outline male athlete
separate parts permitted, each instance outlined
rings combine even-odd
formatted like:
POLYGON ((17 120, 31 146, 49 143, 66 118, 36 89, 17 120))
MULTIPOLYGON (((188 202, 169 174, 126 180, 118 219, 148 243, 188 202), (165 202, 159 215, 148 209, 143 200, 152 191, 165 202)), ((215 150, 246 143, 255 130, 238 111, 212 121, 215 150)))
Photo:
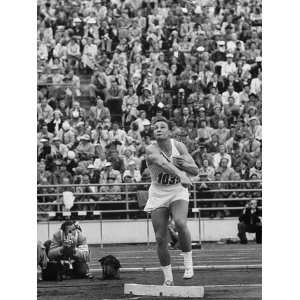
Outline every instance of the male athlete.
POLYGON ((169 219, 169 215, 171 214, 178 232, 180 245, 183 252, 185 272, 182 278, 189 279, 194 276, 193 267, 191 245, 191 237, 187 225, 187 219, 189 200, 188 186, 192 185, 188 175, 195 176, 198 174, 198 168, 194 161, 188 152, 185 145, 182 143, 170 138, 169 123, 164 117, 158 117, 153 121, 154 129, 154 135, 156 142, 146 148, 146 160, 151 176, 151 185, 149 189, 149 197, 145 207, 145 211, 151 212, 152 223, 155 233, 157 245, 157 252, 164 276, 164 285, 174 285, 169 253, 167 236, 169 219))

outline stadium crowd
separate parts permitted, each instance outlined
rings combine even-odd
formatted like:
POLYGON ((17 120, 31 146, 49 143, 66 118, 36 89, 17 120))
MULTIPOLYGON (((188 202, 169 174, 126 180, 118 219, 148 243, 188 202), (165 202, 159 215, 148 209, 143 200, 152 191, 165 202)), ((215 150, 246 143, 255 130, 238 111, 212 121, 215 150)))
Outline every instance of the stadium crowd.
MULTIPOLYGON (((194 181, 216 181, 261 179, 261 158, 262 140, 261 119, 262 93, 261 0, 174 0, 94 0, 86 1, 72 0, 39 0, 37 14, 37 48, 38 80, 37 105, 38 189, 43 192, 54 192, 49 187, 45 188, 40 185, 65 184, 99 184, 129 182, 146 182, 150 179, 145 160, 145 147, 153 141, 152 119, 161 114, 171 121, 173 137, 184 142, 200 168, 200 172, 194 181)), ((100 186, 99 192, 121 192, 121 186, 100 186)), ((97 191, 95 187, 77 188, 87 192, 97 191)))

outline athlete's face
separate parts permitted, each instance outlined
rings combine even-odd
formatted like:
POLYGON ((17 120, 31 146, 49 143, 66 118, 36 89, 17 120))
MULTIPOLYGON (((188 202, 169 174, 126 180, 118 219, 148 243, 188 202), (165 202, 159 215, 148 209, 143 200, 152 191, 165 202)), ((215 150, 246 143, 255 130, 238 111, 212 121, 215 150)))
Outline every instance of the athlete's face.
POLYGON ((162 121, 158 121, 160 122, 156 122, 154 126, 154 133, 155 139, 160 140, 161 140, 165 139, 169 137, 169 128, 167 123, 162 121))

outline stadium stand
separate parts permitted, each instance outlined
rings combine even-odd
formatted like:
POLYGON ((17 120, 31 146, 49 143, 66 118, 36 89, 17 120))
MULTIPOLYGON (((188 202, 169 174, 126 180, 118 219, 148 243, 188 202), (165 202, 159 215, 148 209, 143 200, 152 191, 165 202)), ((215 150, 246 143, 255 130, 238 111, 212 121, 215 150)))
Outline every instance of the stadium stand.
MULTIPOLYGON (((76 197, 75 211, 109 210, 125 211, 120 217, 140 218, 139 195, 145 196, 149 175, 144 157, 145 147, 152 142, 151 119, 161 114, 171 120, 173 137, 184 142, 200 168, 191 196, 191 207, 197 207, 199 199, 208 199, 202 206, 211 210, 205 213, 212 218, 240 215, 233 208, 243 206, 250 198, 261 199, 262 163, 261 159, 262 139, 261 115, 262 97, 261 0, 188 0, 184 1, 104 0, 39 0, 37 7, 37 62, 38 66, 37 99, 37 147, 38 151, 37 164, 38 204, 39 217, 43 219, 43 213, 53 211, 62 212, 61 196, 64 191, 72 191, 76 197)), ((121 215, 112 212, 109 217, 115 218, 121 215)), ((89 213, 84 218, 94 218, 89 213)))

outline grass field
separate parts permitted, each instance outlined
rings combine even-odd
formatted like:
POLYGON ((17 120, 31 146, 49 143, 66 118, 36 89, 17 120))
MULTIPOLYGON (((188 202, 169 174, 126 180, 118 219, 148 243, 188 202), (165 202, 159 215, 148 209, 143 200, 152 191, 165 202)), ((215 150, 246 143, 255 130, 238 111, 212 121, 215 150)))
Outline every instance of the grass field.
MULTIPOLYGON (((38 299, 44 300, 49 299, 140 299, 148 300, 153 299, 164 299, 164 297, 145 297, 124 295, 124 283, 156 284, 160 285, 163 281, 163 276, 161 271, 148 271, 148 268, 154 268, 159 267, 154 244, 149 247, 145 245, 119 245, 117 246, 106 246, 102 249, 95 246, 91 247, 91 261, 90 266, 91 272, 96 276, 92 279, 80 280, 67 280, 60 282, 38 282, 38 299), (120 280, 102 280, 100 266, 97 260, 103 256, 112 254, 120 260, 122 267, 120 280), (146 268, 144 272, 142 268, 146 268)), ((202 249, 197 249, 193 250, 193 257, 195 269, 195 275, 192 280, 182 280, 182 270, 175 270, 183 265, 183 259, 178 250, 170 250, 173 268, 175 285, 200 285, 205 287, 205 299, 261 299, 261 246, 251 243, 247 245, 219 245, 210 243, 204 244, 202 249)))

